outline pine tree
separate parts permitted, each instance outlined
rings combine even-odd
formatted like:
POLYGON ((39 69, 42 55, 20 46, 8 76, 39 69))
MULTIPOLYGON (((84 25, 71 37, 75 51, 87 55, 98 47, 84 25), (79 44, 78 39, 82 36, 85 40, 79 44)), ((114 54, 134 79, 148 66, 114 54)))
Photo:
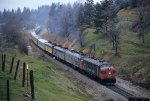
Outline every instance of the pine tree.
POLYGON ((84 13, 84 5, 80 4, 79 11, 77 19, 77 25, 80 27, 84 25, 85 24, 84 17, 85 16, 84 13))
POLYGON ((6 9, 4 9, 3 14, 3 21, 5 21, 7 19, 8 15, 8 13, 6 9))
POLYGON ((3 16, 1 10, 0 12, 0 24, 2 21, 3 16))
POLYGON ((16 12, 17 15, 20 16, 21 16, 21 9, 19 7, 16 12))
POLYGON ((53 16, 55 12, 56 8, 56 4, 54 3, 53 2, 50 8, 49 16, 53 16))
POLYGON ((22 16, 23 22, 27 24, 28 21, 29 23, 30 19, 30 14, 31 16, 30 9, 25 7, 24 8, 22 14, 22 16))
POLYGON ((87 15, 85 16, 84 16, 85 24, 91 27, 95 26, 94 25, 95 13, 94 3, 93 0, 88 0, 85 2, 85 6, 84 9, 85 7, 84 11, 84 15, 87 15))
POLYGON ((133 8, 137 7, 137 2, 139 1, 135 0, 130 0, 130 7, 133 8))
POLYGON ((103 22, 102 13, 102 9, 100 3, 97 3, 95 6, 95 12, 96 10, 95 19, 94 21, 97 32, 99 32, 99 31, 102 26, 103 22))
POLYGON ((110 7, 111 3, 110 5, 110 0, 105 0, 101 3, 102 11, 102 15, 103 23, 102 27, 103 29, 102 33, 105 35, 109 34, 107 33, 108 31, 108 19, 110 15, 110 7))

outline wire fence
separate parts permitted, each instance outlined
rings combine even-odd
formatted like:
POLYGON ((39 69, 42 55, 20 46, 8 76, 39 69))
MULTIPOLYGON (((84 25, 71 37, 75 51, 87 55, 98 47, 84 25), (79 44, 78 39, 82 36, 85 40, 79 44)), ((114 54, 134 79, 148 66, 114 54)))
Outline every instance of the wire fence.
POLYGON ((15 55, 13 56, 8 55, 4 54, 0 54, 0 68, 1 66, 0 71, 0 101, 10 101, 11 97, 11 93, 14 93, 10 91, 16 88, 13 88, 13 85, 15 85, 15 82, 12 81, 16 80, 22 83, 22 85, 19 87, 24 87, 25 94, 22 95, 29 97, 33 99, 35 99, 34 90, 34 84, 33 71, 28 69, 28 64, 25 62, 21 60, 17 57, 15 55))

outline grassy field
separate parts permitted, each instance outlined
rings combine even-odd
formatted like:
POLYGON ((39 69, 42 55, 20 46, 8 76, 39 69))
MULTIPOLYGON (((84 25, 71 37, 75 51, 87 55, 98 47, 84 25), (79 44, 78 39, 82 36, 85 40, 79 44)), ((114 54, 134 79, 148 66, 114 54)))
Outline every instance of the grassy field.
POLYGON ((149 63, 150 57, 150 48, 146 48, 146 47, 150 47, 150 25, 149 27, 145 29, 145 42, 143 45, 142 40, 139 40, 137 36, 137 32, 132 31, 131 28, 132 24, 133 24, 137 17, 135 16, 119 16, 119 21, 118 25, 120 26, 120 53, 121 57, 116 57, 114 56, 115 50, 112 49, 112 45, 108 37, 105 36, 100 33, 95 33, 95 29, 86 29, 85 32, 85 47, 89 47, 91 44, 95 43, 96 45, 96 51, 95 55, 97 58, 106 60, 114 64, 118 70, 118 74, 119 76, 129 80, 131 80, 135 83, 137 83, 143 86, 144 84, 145 86, 143 87, 149 87, 148 84, 150 84, 149 80, 150 82, 150 75, 148 74, 147 74, 150 69, 150 61, 149 63), (105 53, 105 55, 102 55, 102 53, 105 53), (144 79, 144 81, 141 80, 144 79), (143 81, 143 85, 142 83, 143 81))
POLYGON ((11 56, 9 55, 6 57, 7 61, 6 68, 5 72, 0 71, 0 101, 6 101, 6 80, 9 79, 10 81, 10 97, 11 101, 31 101, 31 98, 25 97, 22 95, 26 92, 26 88, 21 87, 22 72, 22 68, 21 68, 23 61, 26 61, 29 65, 29 70, 33 70, 34 71, 35 89, 35 97, 36 97, 35 101, 96 101, 92 95, 86 91, 84 87, 80 85, 77 81, 75 81, 67 76, 65 72, 62 72, 62 71, 58 66, 54 64, 49 61, 46 61, 46 62, 39 58, 38 57, 28 56, 20 54, 21 55, 17 55, 17 56, 13 70, 14 71, 10 74, 8 73, 10 68, 10 66, 11 56), (17 80, 13 80, 17 58, 21 60, 19 71, 18 73, 17 80))

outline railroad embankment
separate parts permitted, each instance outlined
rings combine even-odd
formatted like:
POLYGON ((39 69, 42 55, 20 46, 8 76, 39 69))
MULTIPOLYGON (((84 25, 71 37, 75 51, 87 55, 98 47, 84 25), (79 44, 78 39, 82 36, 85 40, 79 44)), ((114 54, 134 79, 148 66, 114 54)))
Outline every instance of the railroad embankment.
MULTIPOLYGON (((95 96, 90 92, 93 90, 89 90, 84 84, 79 84, 82 83, 77 80, 78 79, 73 79, 73 78, 69 76, 67 71, 63 71, 55 64, 50 61, 49 61, 42 57, 43 56, 35 52, 34 53, 34 54, 30 56, 26 56, 25 54, 18 53, 18 51, 17 51, 13 53, 12 51, 4 54, 6 54, 6 61, 5 70, 4 72, 0 71, 0 100, 2 101, 6 100, 7 93, 6 90, 6 80, 9 79, 10 81, 10 100, 13 101, 31 101, 31 98, 29 97, 24 96, 24 95, 27 91, 26 86, 24 87, 22 87, 22 64, 24 60, 27 64, 28 63, 29 70, 33 70, 34 74, 35 97, 35 100, 38 101, 97 101, 101 99, 95 98, 95 96), (16 68, 16 64, 18 59, 21 61, 19 66, 17 78, 16 80, 13 80, 16 68), (14 56, 15 54, 15 58, 14 65, 12 71, 12 72, 10 75, 9 73, 11 62, 11 57, 14 56)), ((100 100, 104 100, 107 101, 108 99, 109 98, 105 95, 100 97, 103 98, 100 100)), ((1 57, 0 59, 1 61, 1 57)))

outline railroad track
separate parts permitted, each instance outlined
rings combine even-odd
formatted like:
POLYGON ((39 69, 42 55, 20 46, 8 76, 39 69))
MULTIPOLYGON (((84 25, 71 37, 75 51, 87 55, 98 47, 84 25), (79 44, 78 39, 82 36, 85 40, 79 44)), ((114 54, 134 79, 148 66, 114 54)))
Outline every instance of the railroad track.
POLYGON ((150 101, 150 99, 148 98, 146 98, 134 95, 134 94, 129 93, 129 91, 127 91, 127 90, 123 88, 118 86, 119 85, 113 85, 109 86, 106 86, 106 87, 119 94, 127 98, 128 100, 129 101, 150 101))
POLYGON ((124 89, 116 85, 113 85, 109 86, 105 86, 108 88, 121 95, 127 98, 136 97, 136 96, 130 93, 124 89))

